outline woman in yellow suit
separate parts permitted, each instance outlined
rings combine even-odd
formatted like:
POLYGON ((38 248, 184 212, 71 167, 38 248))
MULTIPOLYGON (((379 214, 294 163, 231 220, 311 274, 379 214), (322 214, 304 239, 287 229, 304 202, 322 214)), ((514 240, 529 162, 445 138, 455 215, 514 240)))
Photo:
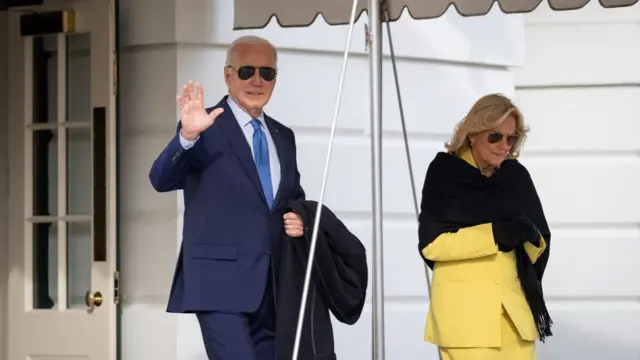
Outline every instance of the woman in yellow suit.
POLYGON ((550 328, 552 323, 543 298, 541 281, 549 255, 550 233, 540 201, 528 171, 516 159, 528 132, 519 109, 507 98, 498 94, 490 94, 479 99, 456 128, 451 140, 446 144, 447 151, 438 153, 428 169, 423 189, 419 229, 419 251, 433 271, 430 308, 427 320, 425 341, 438 345, 442 360, 536 360, 535 342, 552 335, 550 328))

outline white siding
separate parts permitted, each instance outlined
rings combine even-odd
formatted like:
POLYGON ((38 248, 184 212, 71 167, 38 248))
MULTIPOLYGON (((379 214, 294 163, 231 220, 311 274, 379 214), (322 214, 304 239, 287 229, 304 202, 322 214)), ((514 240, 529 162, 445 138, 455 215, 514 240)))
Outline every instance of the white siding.
POLYGON ((8 261, 6 255, 8 251, 8 225, 7 221, 8 213, 8 152, 7 143, 8 125, 7 102, 8 93, 7 78, 7 58, 8 54, 7 47, 7 16, 6 12, 0 12, 0 360, 6 358, 7 310, 7 282, 8 278, 7 273, 7 265, 8 261))
POLYGON ((640 275, 635 258, 640 252, 640 162, 639 121, 640 72, 637 65, 640 61, 640 7, 604 10, 595 2, 576 12, 554 13, 542 4, 537 12, 526 16, 525 67, 514 71, 516 82, 516 97, 532 129, 531 136, 523 153, 523 161, 530 169, 543 202, 552 230, 552 251, 545 282, 545 292, 555 323, 555 336, 540 348, 540 357, 544 359, 597 359, 636 360, 640 355, 640 281, 636 281, 640 275))

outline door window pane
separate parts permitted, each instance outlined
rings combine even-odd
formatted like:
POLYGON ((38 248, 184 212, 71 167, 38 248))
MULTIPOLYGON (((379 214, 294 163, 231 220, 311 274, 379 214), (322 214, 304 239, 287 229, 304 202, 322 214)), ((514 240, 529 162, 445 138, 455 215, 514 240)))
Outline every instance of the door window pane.
POLYGON ((32 271, 33 279, 33 309, 53 309, 57 302, 57 287, 58 281, 57 277, 58 261, 57 255, 58 233, 57 222, 52 223, 37 223, 33 224, 33 250, 32 259, 33 267, 32 271))
POLYGON ((92 193, 92 158, 91 135, 91 129, 87 127, 82 128, 73 128, 67 129, 67 159, 66 163, 67 169, 67 213, 71 215, 91 215, 92 193))
POLYGON ((42 37, 34 37, 33 42, 33 86, 33 114, 32 123, 57 123, 57 80, 58 82, 57 69, 58 59, 56 38, 55 34, 42 37))
POLYGON ((73 34, 67 36, 67 114, 66 121, 71 122, 84 122, 89 123, 91 119, 91 63, 90 34, 85 33, 73 34))
POLYGON ((67 307, 71 309, 82 309, 86 307, 84 298, 86 291, 92 290, 91 285, 92 247, 91 235, 92 231, 91 222, 73 222, 67 224, 67 307))
POLYGON ((32 133, 33 144, 32 173, 33 178, 32 187, 32 204, 33 208, 32 213, 33 216, 52 216, 57 214, 58 193, 57 184, 58 161, 57 148, 57 135, 55 130, 37 130, 32 133))

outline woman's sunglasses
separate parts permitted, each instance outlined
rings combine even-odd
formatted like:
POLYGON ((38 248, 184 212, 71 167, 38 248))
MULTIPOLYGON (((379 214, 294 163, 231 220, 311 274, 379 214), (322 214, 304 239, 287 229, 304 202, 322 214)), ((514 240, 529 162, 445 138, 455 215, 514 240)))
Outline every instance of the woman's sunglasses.
MULTIPOLYGON (((261 67, 257 68, 253 66, 241 66, 237 70, 233 69, 237 72, 239 79, 245 81, 253 77, 257 70, 261 78, 266 81, 270 82, 274 80, 277 74, 277 70, 272 67, 261 67)), ((232 69, 234 67, 226 66, 232 69)))
POLYGON ((494 144, 498 143, 503 140, 503 139, 506 136, 508 146, 514 146, 517 142, 519 138, 519 137, 515 135, 507 136, 503 134, 499 132, 490 132, 487 137, 487 139, 490 144, 494 144))

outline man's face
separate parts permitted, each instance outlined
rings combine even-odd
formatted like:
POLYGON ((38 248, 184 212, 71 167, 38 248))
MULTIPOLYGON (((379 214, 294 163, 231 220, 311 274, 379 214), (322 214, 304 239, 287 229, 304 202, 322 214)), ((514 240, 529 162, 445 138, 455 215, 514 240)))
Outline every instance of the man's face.
POLYGON ((240 44, 235 47, 235 55, 233 59, 233 63, 225 68, 225 81, 228 87, 230 95, 238 104, 242 108, 254 118, 258 116, 271 97, 276 82, 275 73, 275 57, 271 47, 263 44, 240 44))

